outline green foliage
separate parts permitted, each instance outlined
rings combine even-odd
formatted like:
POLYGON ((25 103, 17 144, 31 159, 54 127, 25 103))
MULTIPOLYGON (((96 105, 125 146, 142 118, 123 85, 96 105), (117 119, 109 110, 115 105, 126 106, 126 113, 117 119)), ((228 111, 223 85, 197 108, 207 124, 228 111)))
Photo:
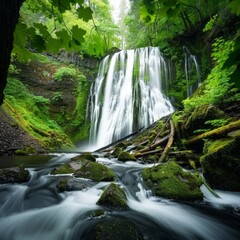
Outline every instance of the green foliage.
POLYGON ((205 124, 210 125, 215 128, 220 127, 221 127, 228 124, 229 123, 229 119, 212 119, 214 120, 209 120, 205 122, 205 124))
POLYGON ((218 15, 214 15, 207 24, 206 23, 204 30, 203 28, 203 32, 205 32, 212 29, 214 24, 215 24, 215 23, 217 19, 218 15))
POLYGON ((53 77, 55 80, 62 81, 65 77, 70 78, 76 76, 76 72, 77 73, 75 68, 66 67, 62 67, 58 69, 57 69, 55 73, 54 72, 53 77))
POLYGON ((62 1, 52 0, 44 0, 40 1, 30 0, 26 0, 21 9, 19 22, 17 25, 14 38, 14 51, 20 60, 27 61, 33 58, 33 55, 29 49, 39 52, 47 51, 46 52, 58 53, 59 49, 64 49, 68 51, 81 51, 91 55, 99 56, 104 54, 108 50, 117 42, 117 36, 116 38, 117 28, 113 23, 111 17, 110 8, 104 0, 92 0, 91 2, 80 0, 66 0, 62 1), (93 17, 95 21, 90 21, 93 17), (99 26, 101 22, 102 26, 99 26))
POLYGON ((62 146, 72 146, 71 142, 63 132, 60 126, 54 121, 50 118, 49 113, 49 106, 50 100, 41 96, 36 96, 29 92, 26 86, 18 80, 14 78, 9 78, 7 86, 5 90, 6 100, 5 108, 12 117, 16 120, 19 125, 23 128, 31 135, 37 139, 42 143, 44 147, 48 148, 58 148, 62 146))
POLYGON ((56 102, 60 101, 64 98, 63 97, 61 92, 55 92, 52 98, 53 101, 56 102))
POLYGON ((196 108, 196 106, 200 106, 211 103, 216 104, 220 102, 228 92, 232 85, 230 82, 230 76, 233 72, 237 66, 232 66, 228 68, 223 68, 224 64, 228 58, 230 53, 234 50, 234 42, 230 40, 225 40, 222 38, 218 38, 213 45, 212 58, 215 63, 215 65, 204 84, 202 87, 203 89, 201 95, 196 95, 192 98, 184 100, 183 102, 186 110, 190 110, 196 108))

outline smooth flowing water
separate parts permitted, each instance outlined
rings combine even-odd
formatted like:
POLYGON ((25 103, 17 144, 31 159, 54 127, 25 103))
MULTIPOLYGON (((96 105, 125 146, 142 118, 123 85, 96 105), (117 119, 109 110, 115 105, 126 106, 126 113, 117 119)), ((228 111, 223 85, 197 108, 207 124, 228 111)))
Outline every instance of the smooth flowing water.
POLYGON ((97 183, 86 179, 79 179, 85 186, 84 190, 59 193, 56 187, 58 180, 70 176, 62 175, 53 176, 49 174, 54 167, 67 161, 77 154, 64 154, 59 156, 54 157, 46 163, 37 165, 32 158, 33 168, 28 161, 28 166, 31 173, 31 178, 28 183, 11 185, 8 184, 0 185, 0 239, 5 240, 60 240, 91 239, 91 233, 93 228, 101 221, 118 219, 129 220, 135 224, 142 236, 142 239, 156 240, 161 239, 184 239, 235 240, 240 239, 240 193, 235 193, 216 191, 220 198, 215 197, 202 186, 202 190, 205 196, 204 201, 195 203, 182 202, 178 202, 154 196, 144 185, 141 178, 141 171, 144 167, 151 166, 133 162, 122 163, 114 159, 110 160, 99 156, 97 159, 98 162, 106 165, 114 171, 116 175, 116 182, 126 193, 130 210, 121 211, 113 210, 99 206, 96 203, 104 189, 110 182, 104 182, 97 183), (104 210, 104 215, 98 216, 94 215, 94 212, 99 209, 104 210))
POLYGON ((120 51, 111 56, 106 56, 100 65, 98 75, 91 87, 87 111, 90 115, 91 124, 90 137, 90 146, 94 145, 96 149, 107 145, 143 127, 147 127, 155 121, 169 114, 174 110, 168 99, 164 96, 163 91, 166 87, 168 83, 171 70, 167 60, 163 56, 157 47, 149 47, 134 50, 120 51))

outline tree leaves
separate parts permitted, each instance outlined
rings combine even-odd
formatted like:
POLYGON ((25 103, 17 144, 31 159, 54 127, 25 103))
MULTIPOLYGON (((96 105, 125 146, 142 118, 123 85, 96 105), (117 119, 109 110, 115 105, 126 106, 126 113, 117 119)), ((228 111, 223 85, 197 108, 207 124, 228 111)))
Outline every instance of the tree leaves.
POLYGON ((82 19, 84 20, 82 21, 88 22, 91 18, 92 20, 92 13, 93 13, 90 7, 86 7, 80 6, 82 7, 77 8, 78 17, 82 19))

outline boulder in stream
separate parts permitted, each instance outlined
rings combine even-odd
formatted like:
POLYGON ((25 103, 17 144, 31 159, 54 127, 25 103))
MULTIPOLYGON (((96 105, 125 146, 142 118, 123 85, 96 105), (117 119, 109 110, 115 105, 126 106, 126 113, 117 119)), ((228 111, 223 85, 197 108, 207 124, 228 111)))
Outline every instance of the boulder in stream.
POLYGON ((94 161, 93 156, 79 156, 71 159, 69 162, 62 165, 56 168, 51 171, 51 174, 55 175, 58 174, 72 174, 76 177, 91 179, 93 181, 110 181, 114 180, 115 176, 115 175, 112 170, 107 167, 106 166, 101 164, 94 161), (87 160, 90 159, 92 160, 87 160))
POLYGON ((100 240, 107 240, 111 239, 118 240, 126 239, 131 240, 135 240, 144 239, 141 232, 137 229, 136 224, 131 221, 127 219, 113 219, 109 220, 103 220, 97 223, 90 231, 88 239, 91 240, 99 239, 100 240))
POLYGON ((115 209, 119 210, 123 210, 128 209, 127 200, 125 192, 117 185, 113 183, 111 183, 104 191, 101 196, 97 203, 99 205, 104 206, 115 209))
POLYGON ((0 184, 11 183, 9 184, 19 183, 23 183, 29 181, 30 177, 30 175, 29 171, 24 169, 25 168, 17 167, 11 167, 13 168, 8 168, 0 169, 0 184))
POLYGON ((184 171, 176 162, 171 161, 166 163, 162 164, 149 168, 145 168, 142 173, 143 178, 145 182, 153 191, 157 196, 168 198, 176 200, 203 200, 203 195, 200 189, 201 184, 202 186, 202 181, 200 177, 189 172, 184 171))

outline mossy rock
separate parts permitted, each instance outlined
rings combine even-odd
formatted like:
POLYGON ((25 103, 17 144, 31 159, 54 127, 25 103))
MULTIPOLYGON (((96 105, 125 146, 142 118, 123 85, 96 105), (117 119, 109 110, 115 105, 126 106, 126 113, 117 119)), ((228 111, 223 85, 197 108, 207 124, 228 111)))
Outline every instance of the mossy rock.
POLYGON ((146 183, 153 191, 157 196, 174 199, 175 200, 203 200, 203 195, 200 189, 201 184, 202 186, 202 181, 200 177, 184 171, 179 165, 172 161, 156 166, 149 168, 144 169, 142 173, 143 178, 146 183))
POLYGON ((81 167, 81 168, 75 171, 74 174, 75 177, 87 178, 92 180, 93 181, 113 181, 115 177, 115 175, 113 171, 107 167, 103 165, 96 162, 94 162, 86 161, 81 167))
POLYGON ((0 169, 0 184, 4 184, 8 183, 12 184, 19 183, 23 183, 29 181, 30 177, 30 175, 29 171, 24 169, 25 168, 18 167, 14 167, 12 168, 8 168, 0 169))
POLYGON ((64 164, 59 166, 51 171, 51 174, 55 175, 60 174, 70 174, 74 172, 74 169, 68 164, 70 163, 66 163, 64 164))
POLYGON ((200 162, 202 166, 203 175, 211 187, 219 189, 235 191, 240 191, 240 138, 227 137, 222 139, 207 141, 204 146, 204 155, 200 158, 200 162))
POLYGON ((122 151, 123 149, 119 147, 116 147, 112 153, 111 155, 116 158, 117 158, 122 151))
POLYGON ((89 233, 89 240, 107 240, 111 239, 118 240, 128 239, 129 240, 135 240, 144 239, 141 232, 137 229, 136 224, 131 221, 127 219, 104 219, 96 224, 91 230, 89 233))
POLYGON ((84 152, 86 153, 83 153, 80 155, 73 158, 71 159, 76 161, 81 160, 88 160, 92 162, 96 162, 96 158, 89 152, 84 152))
POLYGON ((60 179, 57 183, 56 187, 57 187, 58 192, 71 191, 80 191, 87 188, 88 186, 82 182, 77 179, 73 178, 68 178, 66 179, 60 179))
POLYGON ((128 161, 136 161, 137 159, 130 154, 131 153, 125 152, 124 151, 120 153, 118 157, 118 160, 121 161, 125 162, 128 161))
POLYGON ((188 136, 189 136, 193 135, 194 131, 201 129, 210 129, 213 127, 210 125, 205 124, 206 121, 211 120, 224 118, 226 117, 225 113, 217 108, 213 105, 209 104, 211 105, 206 105, 197 107, 191 114, 185 122, 184 125, 185 134, 188 136))
POLYGON ((125 192, 117 185, 113 183, 111 183, 104 191, 101 196, 97 203, 99 205, 104 206, 115 209, 122 210, 128 209, 127 200, 125 192))
POLYGON ((114 180, 115 176, 115 175, 112 170, 111 170, 107 167, 101 164, 96 162, 92 162, 88 160, 79 158, 78 159, 74 158, 75 159, 71 159, 71 161, 60 166, 51 171, 51 174, 71 174, 71 173, 76 177, 87 178, 92 180, 93 181, 110 181, 114 180))

